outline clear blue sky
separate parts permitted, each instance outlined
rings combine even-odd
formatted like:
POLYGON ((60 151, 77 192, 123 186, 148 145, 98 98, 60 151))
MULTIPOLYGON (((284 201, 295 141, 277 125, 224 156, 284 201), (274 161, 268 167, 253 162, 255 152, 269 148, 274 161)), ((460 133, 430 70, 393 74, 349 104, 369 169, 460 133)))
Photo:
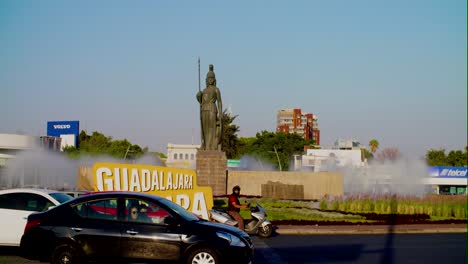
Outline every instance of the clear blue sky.
POLYGON ((186 144, 199 143, 199 110, 195 95, 198 89, 197 57, 201 57, 202 87, 209 64, 213 64, 225 108, 229 107, 237 117, 241 137, 251 137, 261 130, 275 131, 277 110, 285 108, 299 108, 318 115, 322 145, 332 145, 337 138, 355 138, 366 145, 373 138, 379 139, 382 148, 397 147, 405 154, 421 156, 430 148, 463 149, 467 142, 467 9, 466 0, 436 1, 401 0, 385 1, 206 1, 40 1, 2 0, 0 4, 0 133, 46 134, 46 122, 54 120, 79 120, 81 128, 88 132, 99 131, 116 139, 127 139, 151 150, 165 152, 167 143, 186 144))

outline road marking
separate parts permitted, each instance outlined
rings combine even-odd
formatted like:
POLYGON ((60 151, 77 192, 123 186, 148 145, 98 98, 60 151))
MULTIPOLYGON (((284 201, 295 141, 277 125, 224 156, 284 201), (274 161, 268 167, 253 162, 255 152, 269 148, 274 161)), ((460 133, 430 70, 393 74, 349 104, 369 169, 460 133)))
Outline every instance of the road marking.
POLYGON ((261 250, 256 250, 255 253, 259 254, 266 260, 268 264, 287 264, 288 262, 283 260, 275 251, 264 242, 265 239, 261 239, 257 237, 253 238, 255 249, 259 249, 261 250))

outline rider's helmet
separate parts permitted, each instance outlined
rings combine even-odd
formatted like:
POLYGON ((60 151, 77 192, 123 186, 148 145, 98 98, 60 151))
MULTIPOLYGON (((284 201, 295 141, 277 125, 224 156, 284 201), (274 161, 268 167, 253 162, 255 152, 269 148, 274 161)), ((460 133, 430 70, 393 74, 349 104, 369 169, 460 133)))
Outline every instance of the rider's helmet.
POLYGON ((240 191, 241 189, 239 185, 237 185, 233 187, 232 190, 234 192, 236 190, 240 191))

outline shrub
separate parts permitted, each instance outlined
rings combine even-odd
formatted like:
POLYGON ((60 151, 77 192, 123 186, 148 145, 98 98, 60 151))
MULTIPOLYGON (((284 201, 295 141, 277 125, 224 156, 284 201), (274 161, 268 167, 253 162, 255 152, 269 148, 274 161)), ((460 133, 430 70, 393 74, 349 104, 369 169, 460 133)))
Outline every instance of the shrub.
POLYGON ((322 199, 320 202, 320 206, 319 204, 321 210, 327 210, 328 206, 327 208, 327 203, 326 199, 322 199))

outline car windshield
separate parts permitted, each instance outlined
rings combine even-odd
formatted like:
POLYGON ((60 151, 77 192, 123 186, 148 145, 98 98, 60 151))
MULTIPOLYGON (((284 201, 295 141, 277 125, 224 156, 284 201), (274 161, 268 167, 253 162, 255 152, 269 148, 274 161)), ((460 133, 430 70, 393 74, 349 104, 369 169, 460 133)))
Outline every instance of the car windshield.
POLYGON ((182 207, 177 204, 166 199, 160 199, 159 201, 174 211, 183 218, 188 221, 197 221, 201 219, 195 215, 189 212, 182 207))
POLYGON ((73 199, 73 197, 67 194, 63 193, 50 193, 49 195, 51 196, 61 204, 72 199, 73 199))

